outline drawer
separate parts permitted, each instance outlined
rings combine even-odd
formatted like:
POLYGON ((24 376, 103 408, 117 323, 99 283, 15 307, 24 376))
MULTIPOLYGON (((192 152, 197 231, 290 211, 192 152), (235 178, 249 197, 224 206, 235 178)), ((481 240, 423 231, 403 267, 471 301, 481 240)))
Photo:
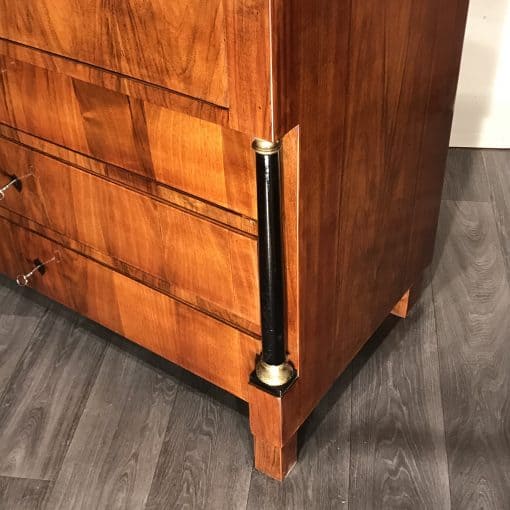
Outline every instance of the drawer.
POLYGON ((168 2, 157 0, 124 0, 120 2, 101 2, 94 0, 59 0, 58 5, 52 0, 0 0, 0 12, 7 13, 0 16, 0 37, 117 72, 144 81, 152 83, 225 107, 229 104, 228 98, 226 48, 226 28, 223 0, 183 0, 168 2))
POLYGON ((60 261, 47 264, 44 276, 36 271, 29 285, 51 298, 195 373, 245 400, 247 383, 259 346, 258 340, 172 299, 121 274, 111 270, 57 244, 0 218, 0 272, 14 279, 18 274, 27 272, 34 268, 34 260, 48 261, 57 255, 60 261))
POLYGON ((254 163, 250 137, 215 124, 73 78, 69 76, 0 55, 0 85, 3 93, 0 99, 0 122, 77 152, 120 167, 198 198, 252 218, 256 218, 256 193, 254 163))
POLYGON ((29 174, 22 182, 21 192, 11 187, 0 205, 22 216, 163 280, 172 295, 258 334, 259 328, 259 316, 257 254, 256 238, 219 225, 211 221, 138 192, 128 189, 7 140, 0 138, 0 185, 7 183, 13 174, 19 177, 29 174))

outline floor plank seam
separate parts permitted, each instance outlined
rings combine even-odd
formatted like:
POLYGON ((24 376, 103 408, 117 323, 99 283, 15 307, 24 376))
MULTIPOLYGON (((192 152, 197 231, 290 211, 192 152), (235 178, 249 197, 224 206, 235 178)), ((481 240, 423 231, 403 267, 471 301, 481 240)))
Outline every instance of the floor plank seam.
POLYGON ((443 386, 441 383, 441 358, 439 354, 440 350, 439 343, 439 333, 436 309, 436 301, 433 280, 433 275, 431 275, 430 285, 431 289, 432 305, 434 321, 434 327, 436 343, 436 353, 438 364, 438 369, 437 378, 439 386, 439 394, 441 406, 441 411, 443 426, 443 445, 447 464, 448 488, 449 499, 448 508, 451 508, 452 494, 452 489, 450 481, 450 462, 447 445, 444 404, 443 391, 443 386))

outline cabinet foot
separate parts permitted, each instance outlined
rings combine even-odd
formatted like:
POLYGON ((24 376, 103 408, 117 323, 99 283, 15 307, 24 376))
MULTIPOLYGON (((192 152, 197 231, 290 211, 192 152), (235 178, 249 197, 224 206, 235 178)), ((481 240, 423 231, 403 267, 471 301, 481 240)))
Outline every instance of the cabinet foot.
POLYGON ((262 439, 258 438, 254 435, 254 446, 255 468, 265 474, 281 482, 297 462, 297 434, 295 434, 286 445, 280 446, 271 444, 262 439))
POLYGON ((293 422, 293 416, 291 410, 296 403, 287 400, 292 394, 296 387, 291 388, 283 397, 277 397, 251 384, 249 392, 249 403, 250 425, 254 440, 255 468, 268 476, 281 481, 292 468, 297 461, 297 431, 299 424, 293 422))
POLYGON ((401 318, 406 318, 414 304, 415 304, 419 297, 420 291, 420 284, 415 284, 406 291, 402 297, 396 304, 392 309, 391 314, 401 318))

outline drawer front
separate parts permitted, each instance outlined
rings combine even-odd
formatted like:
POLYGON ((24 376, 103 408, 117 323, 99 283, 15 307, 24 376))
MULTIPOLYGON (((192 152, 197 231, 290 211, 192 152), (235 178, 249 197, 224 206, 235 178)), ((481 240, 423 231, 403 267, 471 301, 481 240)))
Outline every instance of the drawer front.
POLYGON ((52 71, 0 55, 0 84, 3 93, 0 99, 0 122, 105 162, 113 164, 191 195, 252 218, 256 217, 255 174, 250 138, 238 132, 159 106, 52 71))
POLYGON ((33 260, 48 261, 57 254, 60 261, 48 263, 44 276, 36 271, 29 285, 42 293, 160 355, 176 363, 242 398, 246 399, 247 382, 259 347, 259 341, 214 319, 86 258, 0 218, 0 272, 14 279, 18 274, 30 271, 34 267, 33 260))
POLYGON ((101 2, 91 0, 0 0, 0 37, 117 72, 134 78, 156 84, 224 107, 228 107, 228 93, 225 14, 222 0, 184 0, 164 2, 160 0, 126 0, 115 2, 101 2))
POLYGON ((21 193, 14 189, 9 190, 0 205, 72 239, 85 244, 167 282, 171 294, 192 304, 258 333, 259 316, 256 241, 253 237, 222 227, 208 220, 105 180, 9 141, 0 138, 0 186, 8 182, 13 174, 19 177, 29 174, 22 182, 21 193))

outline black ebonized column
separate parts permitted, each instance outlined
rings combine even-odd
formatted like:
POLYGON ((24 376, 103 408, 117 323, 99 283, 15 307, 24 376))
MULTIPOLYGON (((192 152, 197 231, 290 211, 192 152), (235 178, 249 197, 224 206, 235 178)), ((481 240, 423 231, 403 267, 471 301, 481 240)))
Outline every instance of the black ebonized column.
POLYGON ((273 393, 280 395, 288 388, 295 378, 294 368, 287 362, 285 343, 284 308, 284 272, 282 250, 282 235, 280 189, 280 144, 257 140, 252 144, 256 154, 257 197, 259 233, 258 238, 258 254, 262 341, 262 353, 256 369, 251 378, 251 382, 273 393))

